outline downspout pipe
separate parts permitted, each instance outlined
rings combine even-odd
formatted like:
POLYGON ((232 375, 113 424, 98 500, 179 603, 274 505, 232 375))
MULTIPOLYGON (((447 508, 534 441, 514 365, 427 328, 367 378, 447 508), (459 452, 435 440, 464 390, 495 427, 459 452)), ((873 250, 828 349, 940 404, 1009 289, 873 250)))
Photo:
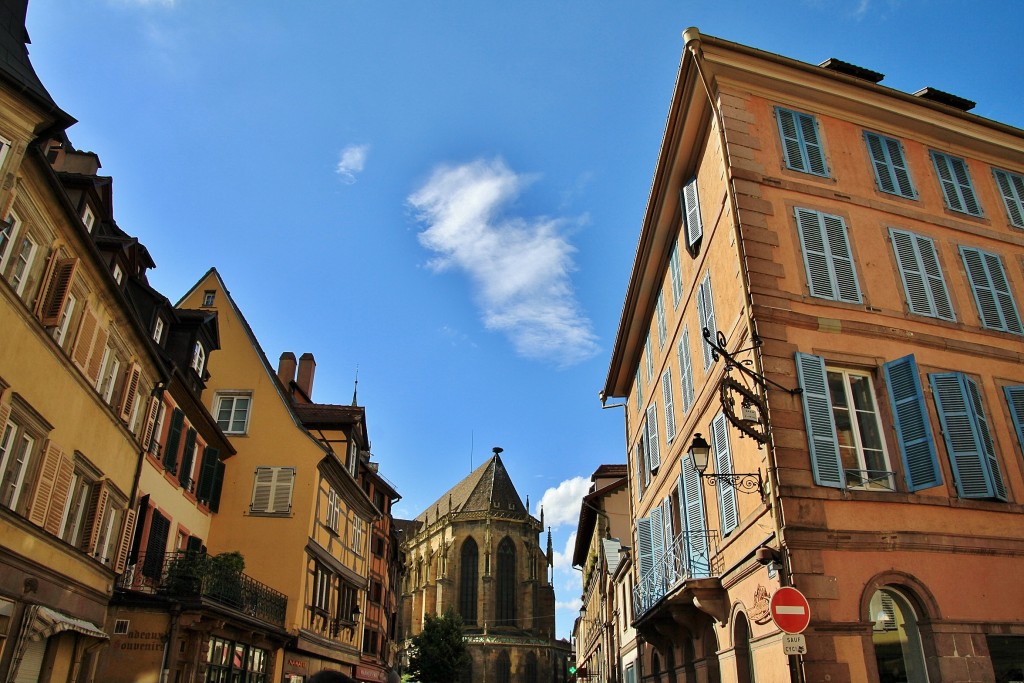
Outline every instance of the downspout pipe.
MULTIPOLYGON (((694 65, 706 93, 718 129, 727 179, 726 190, 732 216, 732 225, 741 266, 740 270, 746 306, 749 313, 745 318, 749 338, 754 339, 753 304, 749 276, 746 266, 747 261, 737 198, 732 175, 724 118, 713 91, 708 66, 704 60, 701 48, 702 42, 699 30, 695 27, 689 27, 682 34, 686 50, 692 55, 694 65)), ((787 550, 783 529, 784 524, 779 496, 779 482, 774 443, 769 416, 765 414, 768 438, 767 451, 768 459, 769 499, 776 535, 779 541, 783 564, 779 582, 784 586, 792 586, 792 570, 790 554, 787 550)), ((791 656, 791 680, 801 683, 804 679, 802 669, 791 656)), ((757 373, 764 377, 763 357, 760 348, 754 348, 754 366, 757 373)), ((767 393, 767 387, 759 387, 762 394, 767 393)), ((767 410, 767 397, 763 396, 767 410)))

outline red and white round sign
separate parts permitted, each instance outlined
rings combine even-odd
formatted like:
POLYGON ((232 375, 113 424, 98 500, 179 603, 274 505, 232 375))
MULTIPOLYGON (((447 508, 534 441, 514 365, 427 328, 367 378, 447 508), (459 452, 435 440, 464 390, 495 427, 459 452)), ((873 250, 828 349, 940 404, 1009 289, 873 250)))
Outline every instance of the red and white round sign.
POLYGON ((778 627, 786 633, 795 634, 803 632, 808 626, 810 619, 810 613, 809 604, 805 596, 797 589, 790 587, 782 587, 773 594, 770 603, 770 609, 773 620, 778 627))

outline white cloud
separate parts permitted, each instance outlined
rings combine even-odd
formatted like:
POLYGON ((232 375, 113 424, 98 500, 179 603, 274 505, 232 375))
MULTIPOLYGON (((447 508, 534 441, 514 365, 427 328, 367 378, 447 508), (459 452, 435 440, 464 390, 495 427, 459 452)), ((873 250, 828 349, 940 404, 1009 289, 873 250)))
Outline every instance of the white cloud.
POLYGON ((356 175, 363 171, 369 149, 369 145, 350 145, 341 150, 338 165, 337 163, 336 172, 345 184, 352 184, 356 182, 356 175))
POLYGON ((567 540, 565 547, 563 551, 553 550, 553 567, 557 573, 572 573, 572 559, 575 547, 576 537, 576 533, 574 530, 567 540))
POLYGON ((426 228, 418 234, 421 245, 438 255, 429 264, 439 272, 453 267, 466 273, 472 281, 486 328, 506 334, 518 354, 527 358, 553 361, 564 366, 586 360, 597 353, 596 338, 575 297, 570 276, 575 267, 572 257, 575 249, 563 233, 566 220, 545 217, 529 218, 505 215, 503 211, 534 178, 512 172, 501 160, 479 160, 456 166, 439 166, 426 183, 407 199, 426 228))
POLYGON ((568 601, 556 601, 556 609, 564 609, 573 612, 579 611, 582 606, 582 601, 578 598, 574 598, 568 601))
POLYGON ((547 489, 535 507, 534 514, 539 516, 539 508, 543 507, 545 518, 545 524, 553 528, 557 528, 566 523, 577 524, 579 517, 581 500, 589 491, 591 481, 587 478, 579 476, 563 481, 555 487, 547 489))

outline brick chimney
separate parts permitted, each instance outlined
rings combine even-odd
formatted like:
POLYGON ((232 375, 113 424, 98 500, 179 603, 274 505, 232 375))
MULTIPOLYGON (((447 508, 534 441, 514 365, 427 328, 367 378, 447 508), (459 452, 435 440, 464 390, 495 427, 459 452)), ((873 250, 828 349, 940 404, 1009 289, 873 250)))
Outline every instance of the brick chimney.
POLYGON ((296 382, 299 388, 312 400, 312 388, 316 363, 312 353, 306 352, 299 358, 298 371, 298 376, 296 382))
POLYGON ((279 361, 278 377, 283 387, 287 390, 291 382, 295 380, 296 368, 296 358, 293 352, 285 352, 281 354, 279 361))

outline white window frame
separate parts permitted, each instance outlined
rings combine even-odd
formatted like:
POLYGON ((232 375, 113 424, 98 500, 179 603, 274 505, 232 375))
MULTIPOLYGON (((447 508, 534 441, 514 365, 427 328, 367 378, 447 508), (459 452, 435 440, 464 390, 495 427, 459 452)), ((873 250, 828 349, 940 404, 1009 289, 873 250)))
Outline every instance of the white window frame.
POLYGON ((37 438, 26 431, 25 427, 9 418, 0 434, 0 504, 12 510, 17 511, 23 490, 27 473, 31 466, 37 438), (21 462, 13 481, 7 481, 9 471, 15 462, 21 462), (7 497, 6 487, 11 487, 10 500, 6 503, 1 502, 7 497))
POLYGON ((213 414, 223 432, 228 435, 247 435, 249 420, 252 410, 252 396, 251 392, 234 391, 236 392, 218 392, 215 397, 213 414), (241 427, 240 429, 235 429, 237 402, 240 398, 248 401, 241 427), (227 424, 227 428, 221 423, 220 414, 224 407, 224 402, 231 402, 227 424))
POLYGON ((832 414, 836 427, 837 447, 848 488, 868 488, 894 491, 895 487, 892 465, 887 446, 872 374, 866 371, 831 365, 826 365, 826 376, 830 394, 832 392, 832 379, 837 376, 842 378, 845 406, 839 406, 832 393, 832 414), (866 413, 872 415, 874 427, 877 433, 884 470, 868 470, 860 416, 866 413), (851 378, 864 379, 868 381, 868 396, 871 401, 870 411, 858 406, 854 403, 854 395, 851 385, 851 378), (849 414, 850 433, 853 439, 853 444, 844 443, 840 436, 841 428, 837 413, 843 409, 849 414), (845 456, 852 452, 856 457, 859 470, 853 470, 848 467, 845 456))
POLYGON ((165 324, 163 318, 157 317, 154 327, 152 337, 154 341, 159 345, 162 341, 163 333, 165 324))
POLYGON ((123 271, 119 264, 114 264, 112 274, 113 278, 118 285, 122 284, 123 278, 123 271))
POLYGON ((9 255, 11 252, 11 245, 13 245, 20 231, 21 221, 15 213, 10 212, 6 220, 5 229, 0 230, 0 275, 5 271, 9 255))
POLYGON ((69 292, 58 324, 54 329, 52 334, 54 339, 59 346, 63 347, 72 316, 78 299, 71 293, 69 292))
POLYGON ((32 238, 32 236, 26 233, 20 237, 20 241, 17 248, 17 253, 12 252, 12 254, 17 261, 11 267, 8 280, 11 285, 20 298, 23 294, 28 277, 30 273, 38 246, 32 238), (28 252, 25 256, 25 249, 26 243, 28 246, 28 252))
POLYGON ((86 205, 83 211, 82 217, 82 221, 88 233, 92 232, 95 222, 95 215, 92 209, 89 205, 86 205))
POLYGON ((191 362, 191 368, 197 372, 201 377, 205 366, 206 356, 206 351, 201 341, 196 341, 191 362))
POLYGON ((364 549, 366 533, 366 524, 364 520, 357 515, 353 513, 351 520, 351 547, 354 553, 358 556, 364 555, 364 549))
POLYGON ((339 523, 341 512, 341 499, 338 493, 330 486, 328 492, 326 522, 327 527, 336 533, 339 531, 339 523))

